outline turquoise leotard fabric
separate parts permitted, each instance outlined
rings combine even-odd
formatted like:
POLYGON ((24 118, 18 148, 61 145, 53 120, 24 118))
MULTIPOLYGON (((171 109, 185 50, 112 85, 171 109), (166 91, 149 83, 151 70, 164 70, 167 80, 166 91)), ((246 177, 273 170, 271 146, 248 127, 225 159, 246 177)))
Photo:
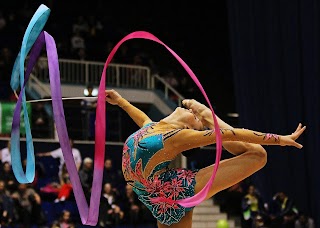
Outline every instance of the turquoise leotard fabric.
POLYGON ((122 161, 123 173, 128 183, 132 184, 133 188, 139 199, 152 213, 157 220, 163 224, 170 225, 179 222, 186 212, 192 210, 192 208, 185 208, 178 204, 170 202, 170 199, 174 200, 186 198, 194 195, 195 177, 197 170, 191 170, 179 168, 167 168, 171 161, 164 162, 157 165, 148 177, 143 177, 143 171, 151 158, 164 147, 164 141, 166 140, 166 136, 162 134, 148 135, 148 130, 158 123, 153 122, 146 125, 128 137, 124 145, 122 161), (164 197, 168 199, 168 202, 154 202, 153 199, 158 197, 164 197), (160 175, 153 175, 159 170, 163 170, 160 175))

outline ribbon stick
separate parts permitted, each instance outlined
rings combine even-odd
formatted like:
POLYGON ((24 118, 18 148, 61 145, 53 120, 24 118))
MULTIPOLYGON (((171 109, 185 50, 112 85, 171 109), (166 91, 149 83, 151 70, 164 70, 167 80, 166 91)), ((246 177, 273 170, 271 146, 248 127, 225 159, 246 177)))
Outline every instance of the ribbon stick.
MULTIPOLYGON (((122 43, 128 40, 133 39, 139 38, 146 39, 156 42, 162 45, 174 56, 187 72, 196 84, 202 93, 206 100, 211 110, 214 122, 214 127, 216 135, 216 152, 217 150, 215 164, 212 175, 208 182, 202 190, 193 196, 180 200, 173 201, 185 207, 192 207, 197 205, 203 201, 206 197, 213 182, 218 168, 221 157, 222 149, 222 142, 221 135, 218 123, 213 109, 209 99, 199 80, 193 72, 185 62, 171 49, 151 33, 143 31, 137 31, 129 34, 117 43, 110 53, 105 64, 102 75, 98 94, 99 94, 98 98, 97 117, 102 118, 102 115, 105 115, 103 109, 98 109, 102 104, 104 107, 104 101, 101 100, 104 93, 105 87, 105 75, 106 69, 111 60, 122 43)), ((162 201, 166 199, 159 198, 158 201, 162 201)))

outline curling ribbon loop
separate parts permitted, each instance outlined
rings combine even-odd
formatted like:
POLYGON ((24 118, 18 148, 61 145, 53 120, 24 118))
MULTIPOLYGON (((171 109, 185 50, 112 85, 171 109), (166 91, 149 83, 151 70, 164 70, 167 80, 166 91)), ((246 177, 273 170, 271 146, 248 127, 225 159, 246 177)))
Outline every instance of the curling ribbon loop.
MULTIPOLYGON (((25 88, 24 65, 25 59, 34 43, 45 25, 50 13, 50 9, 44 5, 40 5, 40 6, 36 12, 33 16, 27 28, 23 38, 22 45, 21 49, 15 61, 11 77, 11 81, 10 83, 13 90, 17 89, 19 85, 19 75, 20 77, 20 86, 21 88, 19 98, 16 106, 14 112, 12 124, 11 139, 11 152, 12 168, 16 178, 20 183, 29 183, 34 180, 35 172, 35 166, 34 149, 32 139, 28 114, 26 105, 25 88), (21 161, 20 144, 20 119, 21 105, 22 103, 25 127, 26 139, 27 155, 26 174, 24 173, 21 161)), ((30 68, 30 72, 25 72, 28 74, 32 73, 30 68)))

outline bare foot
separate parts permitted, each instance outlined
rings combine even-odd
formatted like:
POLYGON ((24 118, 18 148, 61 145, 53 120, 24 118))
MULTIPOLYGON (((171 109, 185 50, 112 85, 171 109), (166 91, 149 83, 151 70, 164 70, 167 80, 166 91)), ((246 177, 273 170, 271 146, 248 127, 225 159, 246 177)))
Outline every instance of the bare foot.
POLYGON ((184 99, 182 102, 183 106, 188 109, 191 109, 196 116, 200 119, 204 126, 210 126, 212 123, 212 113, 210 109, 201 103, 197 101, 194 99, 184 99))

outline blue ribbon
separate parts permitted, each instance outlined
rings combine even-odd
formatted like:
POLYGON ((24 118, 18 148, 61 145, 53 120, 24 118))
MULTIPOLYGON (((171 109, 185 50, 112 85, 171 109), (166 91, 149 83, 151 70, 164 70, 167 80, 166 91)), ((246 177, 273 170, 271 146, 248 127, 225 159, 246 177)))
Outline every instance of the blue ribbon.
MULTIPOLYGON (((23 38, 21 49, 15 61, 11 77, 10 85, 13 90, 17 90, 19 83, 19 77, 20 79, 20 86, 21 88, 19 98, 15 109, 12 123, 11 142, 11 152, 12 168, 17 181, 21 183, 29 183, 33 182, 35 175, 35 163, 34 150, 30 126, 26 103, 25 89, 25 85, 37 58, 29 61, 26 75, 24 75, 24 66, 25 60, 30 50, 33 46, 43 29, 50 14, 50 9, 42 4, 37 10, 30 21, 23 38), (26 138, 27 155, 26 174, 24 172, 21 161, 20 144, 20 118, 21 106, 22 104, 24 118, 26 138)), ((41 48, 42 47, 38 46, 32 49, 35 53, 35 56, 40 54, 41 48)))

